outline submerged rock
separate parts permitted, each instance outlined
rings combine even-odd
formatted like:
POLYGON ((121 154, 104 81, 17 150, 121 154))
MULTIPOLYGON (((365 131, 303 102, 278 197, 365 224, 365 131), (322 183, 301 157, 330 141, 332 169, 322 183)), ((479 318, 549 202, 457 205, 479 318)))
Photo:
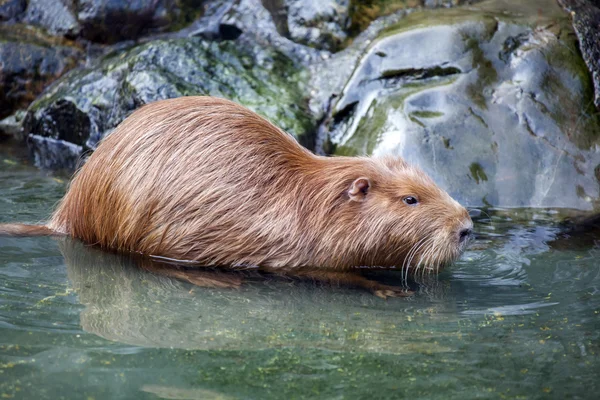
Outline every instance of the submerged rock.
POLYGON ((38 31, 24 26, 14 25, 12 26, 0 26, 0 119, 5 118, 17 109, 27 107, 43 89, 47 85, 78 64, 83 55, 81 50, 69 42, 48 38, 38 31))
POLYGON ((566 17, 553 1, 504 8, 503 2, 488 1, 471 8, 415 12, 386 30, 369 46, 342 92, 322 130, 325 137, 325 151, 340 155, 354 155, 395 153, 422 167, 457 199, 468 206, 491 205, 499 206, 568 207, 590 210, 599 208, 600 122, 592 102, 592 86, 585 64, 578 53, 575 37, 566 17))
POLYGON ((47 91, 31 105, 22 127, 39 166, 50 168, 75 168, 77 161, 85 151, 95 148, 98 142, 133 111, 144 104, 158 100, 189 95, 210 95, 228 98, 245 105, 266 117, 279 126, 303 140, 315 124, 307 115, 302 82, 303 72, 280 53, 249 42, 238 41, 211 42, 198 38, 153 41, 133 48, 121 54, 108 55, 97 66, 74 71, 47 91))

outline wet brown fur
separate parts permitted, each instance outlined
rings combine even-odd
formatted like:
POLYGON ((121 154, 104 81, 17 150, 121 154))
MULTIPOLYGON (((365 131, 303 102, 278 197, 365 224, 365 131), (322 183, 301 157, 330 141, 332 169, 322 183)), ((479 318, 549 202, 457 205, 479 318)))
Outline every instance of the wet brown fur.
POLYGON ((7 236, 23 237, 32 236, 49 236, 57 234, 52 230, 46 226, 40 225, 13 224, 12 224, 0 224, 0 235, 7 236))
POLYGON ((226 100, 209 97, 184 97, 149 104, 136 111, 105 138, 74 178, 67 193, 47 226, 52 232, 65 234, 102 247, 197 262, 204 265, 245 265, 271 268, 313 266, 341 269, 364 265, 416 268, 421 263, 437 268, 458 257, 462 250, 457 233, 471 222, 466 210, 433 183, 427 175, 398 158, 320 157, 301 147, 293 138, 250 110, 226 100), (353 182, 365 177, 370 185, 366 194, 350 195, 353 182), (418 197, 420 203, 412 207, 402 202, 407 195, 418 197))

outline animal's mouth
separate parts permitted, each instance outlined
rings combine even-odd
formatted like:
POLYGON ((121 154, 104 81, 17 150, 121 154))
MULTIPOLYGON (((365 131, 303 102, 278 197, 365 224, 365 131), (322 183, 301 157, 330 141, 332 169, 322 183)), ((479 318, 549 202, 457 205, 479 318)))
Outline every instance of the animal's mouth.
POLYGON ((439 236, 434 236, 423 238, 414 244, 406 254, 401 267, 404 278, 408 278, 409 275, 414 276, 436 275, 459 260, 469 246, 473 241, 475 236, 471 227, 468 227, 452 234, 451 238, 443 238, 439 236))
POLYGON ((464 253, 469 246, 469 245, 473 243, 475 239, 475 234, 471 231, 470 233, 463 238, 461 237, 459 241, 457 260, 464 253))
POLYGON ((469 242, 473 237, 474 235, 473 230, 469 228, 465 229, 463 229, 459 231, 459 243, 462 244, 469 242))

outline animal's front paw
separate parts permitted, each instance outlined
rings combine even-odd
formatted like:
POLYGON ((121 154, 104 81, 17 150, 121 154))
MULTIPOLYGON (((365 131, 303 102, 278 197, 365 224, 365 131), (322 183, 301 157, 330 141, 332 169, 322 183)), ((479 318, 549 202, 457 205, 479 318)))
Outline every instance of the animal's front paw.
POLYGON ((411 296, 415 293, 409 290, 391 286, 386 286, 382 285, 374 288, 373 293, 374 295, 383 299, 387 299, 389 297, 407 297, 411 296))

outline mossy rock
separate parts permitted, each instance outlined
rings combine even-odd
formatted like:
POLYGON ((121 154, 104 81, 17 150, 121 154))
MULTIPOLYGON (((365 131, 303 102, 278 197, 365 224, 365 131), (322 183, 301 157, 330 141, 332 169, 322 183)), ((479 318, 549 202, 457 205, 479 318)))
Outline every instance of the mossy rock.
POLYGON ((40 166, 52 168, 73 168, 80 155, 95 148, 98 142, 132 112, 144 104, 162 99, 193 95, 210 95, 231 99, 254 110, 304 142, 309 140, 309 134, 316 124, 308 115, 303 85, 307 75, 279 52, 249 43, 227 41, 211 42, 196 38, 153 41, 106 57, 96 66, 74 71, 66 76, 34 102, 29 109, 23 125, 36 159, 40 166), (64 160, 46 157, 48 146, 64 148, 64 160))
POLYGON ((491 0, 466 8, 458 7, 448 10, 428 10, 412 13, 386 29, 371 43, 332 109, 331 117, 323 130, 324 148, 334 154, 355 155, 395 153, 420 166, 455 197, 468 206, 489 205, 507 207, 566 207, 584 210, 598 210, 600 203, 599 183, 595 170, 600 164, 597 148, 600 143, 600 117, 593 103, 593 84, 585 64, 578 50, 576 37, 565 13, 551 0, 534 4, 516 4, 507 9, 506 2, 491 0))

